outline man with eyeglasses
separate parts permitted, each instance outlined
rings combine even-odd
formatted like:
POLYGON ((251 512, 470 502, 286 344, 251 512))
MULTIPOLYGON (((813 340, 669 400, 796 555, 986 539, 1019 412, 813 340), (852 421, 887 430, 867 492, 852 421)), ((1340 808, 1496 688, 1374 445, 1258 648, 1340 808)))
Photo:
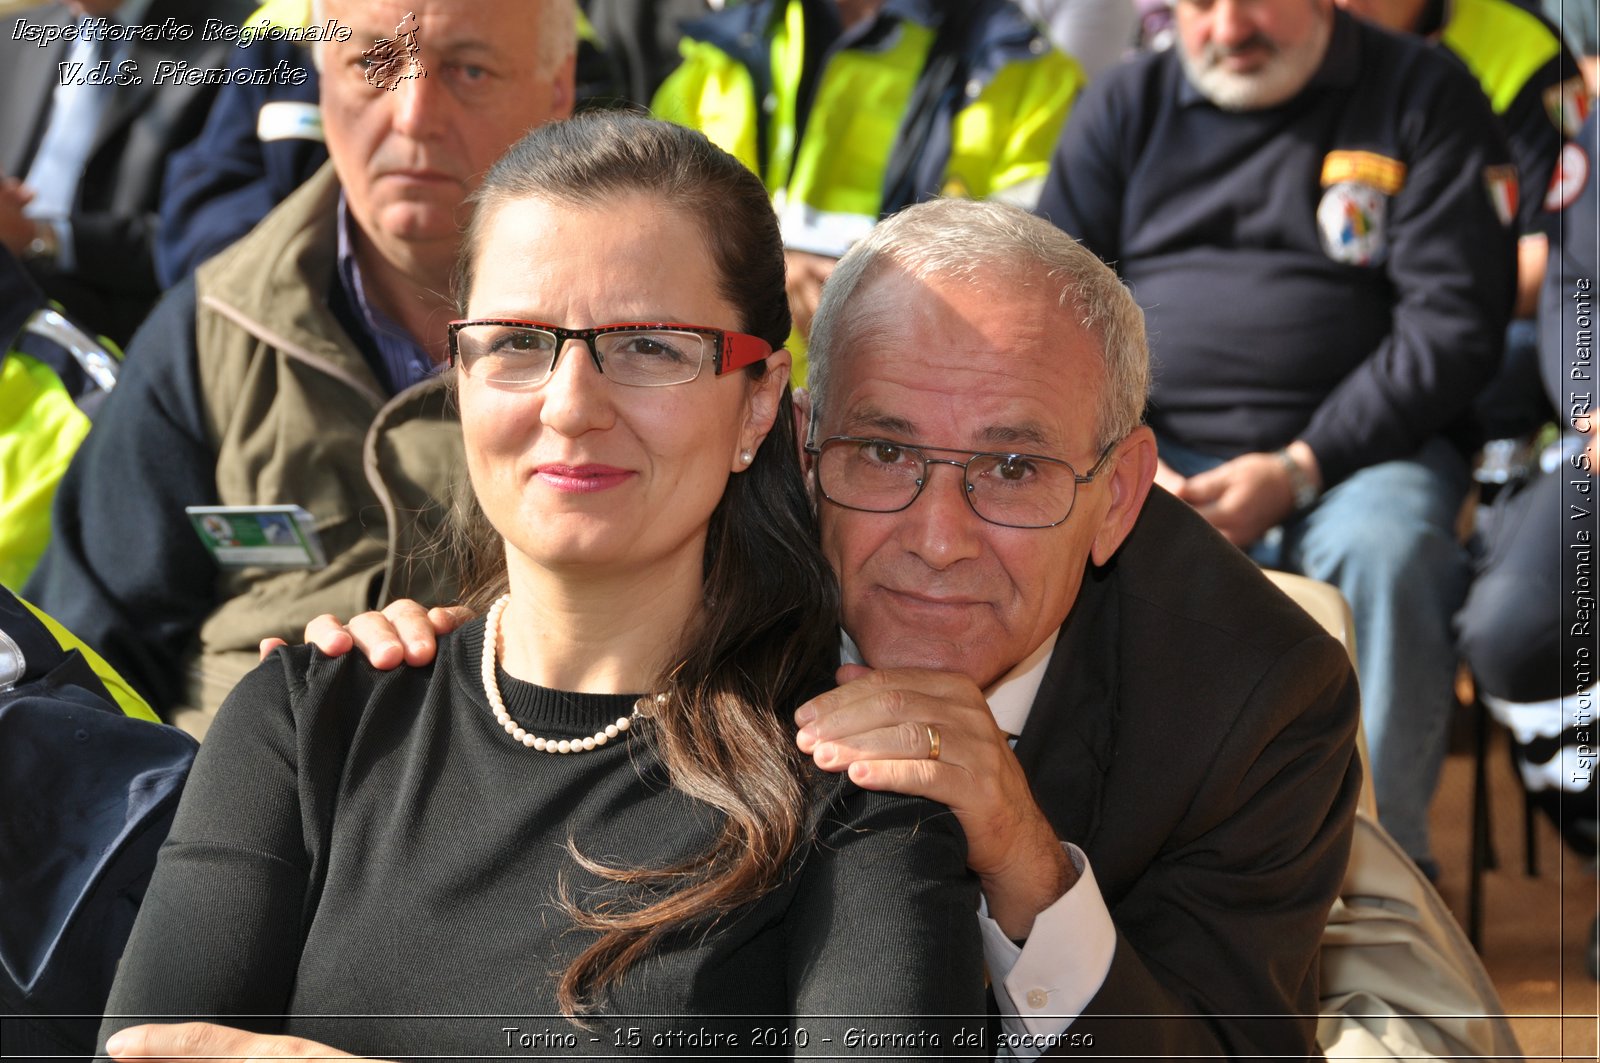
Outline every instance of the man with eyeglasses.
MULTIPOLYGON (((1137 1059, 1176 1056, 1302 1058, 1315 1052, 1319 940, 1345 870, 1360 779, 1354 748, 1358 692, 1346 653, 1192 510, 1153 485, 1154 436, 1140 423, 1150 372, 1141 311, 1107 266, 1049 224, 1002 205, 946 200, 915 206, 883 222, 843 258, 825 292, 812 335, 810 413, 800 412, 824 547, 840 578, 845 635, 841 685, 798 710, 798 746, 826 770, 847 771, 859 786, 931 796, 960 818, 983 893, 982 928, 1001 1025, 970 1051, 1021 1056, 1098 1051, 1137 1059)), ((306 636, 332 655, 358 648, 382 668, 431 658, 434 632, 460 622, 462 612, 402 602, 349 623, 319 617, 306 636)), ((177 1045, 218 1057, 292 1056, 307 1045, 214 1028, 153 1033, 142 1049, 160 1057, 177 1045)))
POLYGON ((883 222, 834 271, 812 331, 809 444, 823 545, 841 578, 847 660, 840 687, 801 708, 799 744, 823 769, 848 770, 858 785, 935 797, 960 817, 984 895, 986 956, 1011 1046, 1024 1057, 1046 1049, 1137 1055, 1301 1056, 1313 1050, 1317 942, 1344 869, 1359 775, 1352 752, 1357 698, 1347 658, 1198 517, 1153 484, 1155 439, 1141 421, 1149 375, 1141 312, 1124 287, 1074 240, 992 205, 936 202, 883 222))
POLYGON ((54 537, 28 593, 108 659, 170 720, 200 735, 226 693, 253 664, 261 637, 298 632, 306 616, 326 610, 360 611, 402 596, 453 597, 457 587, 430 552, 464 472, 459 426, 441 376, 453 270, 468 198, 491 163, 529 128, 571 113, 576 13, 570 0, 326 0, 320 15, 350 32, 348 38, 319 42, 320 104, 331 161, 245 238, 170 291, 128 350, 127 369, 63 482, 54 511, 54 537), (370 74, 377 44, 414 29, 422 75, 385 84, 370 74))

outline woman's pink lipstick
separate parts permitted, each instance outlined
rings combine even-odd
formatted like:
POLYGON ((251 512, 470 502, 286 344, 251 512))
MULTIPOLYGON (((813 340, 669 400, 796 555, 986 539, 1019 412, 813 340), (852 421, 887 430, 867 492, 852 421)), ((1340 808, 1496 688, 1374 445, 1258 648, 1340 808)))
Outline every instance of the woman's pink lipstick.
POLYGON ((592 464, 570 465, 550 463, 539 466, 535 474, 541 482, 555 490, 566 493, 592 493, 607 490, 620 484, 633 475, 632 471, 609 466, 592 464))

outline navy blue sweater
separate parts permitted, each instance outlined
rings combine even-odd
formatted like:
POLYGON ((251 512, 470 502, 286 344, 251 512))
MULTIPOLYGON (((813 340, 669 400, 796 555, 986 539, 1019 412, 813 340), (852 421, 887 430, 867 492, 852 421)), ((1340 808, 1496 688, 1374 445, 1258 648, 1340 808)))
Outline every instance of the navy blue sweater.
POLYGON ((1459 64, 1414 40, 1395 37, 1336 12, 1328 55, 1308 86, 1284 105, 1250 112, 1222 112, 1191 87, 1174 52, 1145 56, 1107 74, 1074 106, 1038 210, 1117 268, 1145 309, 1156 372, 1148 420, 1161 436, 1222 457, 1277 448, 1299 438, 1311 445, 1329 486, 1366 466, 1412 453, 1428 437, 1455 426, 1496 367, 1513 296, 1514 230, 1498 216, 1492 191, 1504 188, 1509 157, 1481 90, 1459 64))

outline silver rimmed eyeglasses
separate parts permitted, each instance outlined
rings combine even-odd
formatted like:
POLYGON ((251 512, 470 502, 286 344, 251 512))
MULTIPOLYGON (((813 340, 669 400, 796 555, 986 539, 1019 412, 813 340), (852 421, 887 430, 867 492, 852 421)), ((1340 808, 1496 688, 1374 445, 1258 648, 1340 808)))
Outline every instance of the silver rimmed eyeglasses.
POLYGON ((1078 487, 1090 483, 1104 469, 1116 445, 1115 440, 1103 450, 1087 474, 1080 474, 1065 460, 1025 453, 980 452, 907 444, 871 437, 833 436, 805 448, 816 457, 815 472, 819 489, 827 500, 844 508, 877 513, 897 512, 911 506, 926 486, 930 465, 947 464, 962 470, 965 499, 974 513, 986 522, 1012 528, 1049 528, 1065 522, 1073 511, 1078 487), (966 454, 965 460, 935 457, 930 454, 966 454))
POLYGON ((762 361, 772 353, 771 345, 758 337, 711 327, 672 323, 622 323, 586 329, 568 329, 542 322, 511 319, 454 320, 448 324, 449 362, 463 374, 503 388, 535 388, 550 378, 561 352, 570 340, 582 341, 598 371, 615 383, 640 387, 670 386, 695 380, 708 360, 718 376, 762 361))

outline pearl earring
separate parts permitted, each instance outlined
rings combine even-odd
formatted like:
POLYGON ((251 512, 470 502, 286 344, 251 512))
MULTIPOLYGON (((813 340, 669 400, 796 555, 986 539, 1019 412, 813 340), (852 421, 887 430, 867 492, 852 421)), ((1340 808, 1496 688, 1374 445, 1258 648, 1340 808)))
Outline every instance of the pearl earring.
POLYGON ((749 449, 741 452, 741 459, 744 464, 749 465, 753 460, 753 456, 749 449))

